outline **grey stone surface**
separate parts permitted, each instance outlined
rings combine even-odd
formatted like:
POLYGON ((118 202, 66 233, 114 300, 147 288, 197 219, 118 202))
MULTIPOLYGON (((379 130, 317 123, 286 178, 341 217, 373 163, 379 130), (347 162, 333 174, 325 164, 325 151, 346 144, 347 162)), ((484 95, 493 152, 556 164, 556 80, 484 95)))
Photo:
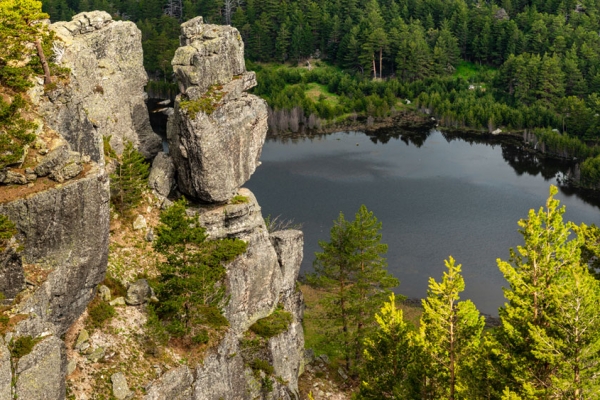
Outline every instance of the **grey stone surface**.
POLYGON ((118 297, 114 299, 108 303, 112 306, 124 306, 126 305, 125 298, 123 297, 118 297))
POLYGON ((181 25, 180 47, 176 52, 172 63, 180 88, 184 94, 190 86, 197 86, 203 91, 214 84, 224 84, 230 82, 234 76, 239 75, 245 72, 244 50, 244 44, 238 30, 229 26, 212 25, 203 23, 202 17, 197 17, 186 22, 181 25))
POLYGON ((210 238, 235 237, 248 242, 248 250, 226 266, 227 273, 226 284, 230 298, 224 312, 230 323, 230 330, 240 334, 246 331, 256 320, 266 317, 273 311, 277 304, 282 282, 282 276, 275 251, 270 242, 258 204, 253 194, 248 189, 240 189, 239 193, 249 199, 247 203, 217 207, 200 207, 192 210, 199 214, 200 221, 210 238))
POLYGON ((298 230, 283 230, 271 233, 270 238, 277 254, 279 264, 281 268, 283 277, 282 291, 288 293, 294 292, 296 285, 296 281, 298 277, 303 256, 303 232, 298 230))
POLYGON ((89 340, 89 334, 87 330, 86 329, 82 329, 79 334, 76 340, 74 347, 74 349, 78 350, 82 349, 84 344, 86 344, 89 340))
POLYGON ((65 398, 66 393, 64 376, 66 375, 66 361, 64 343, 58 338, 54 336, 50 336, 35 345, 32 351, 18 360, 16 370, 16 398, 20 399, 43 400, 56 400, 65 398))
POLYGON ((36 264, 41 268, 51 270, 47 278, 18 308, 30 315, 31 321, 23 321, 23 334, 37 336, 47 329, 47 323, 53 324, 55 333, 60 335, 65 332, 85 308, 95 293, 95 288, 103 279, 107 264, 109 225, 109 188, 107 176, 104 171, 96 168, 89 171, 86 177, 67 182, 61 186, 49 189, 8 203, 0 204, 0 213, 7 215, 16 225, 18 232, 17 238, 23 246, 22 256, 27 263, 36 264))
POLYGON ((134 393, 130 391, 125 376, 122 372, 118 372, 111 376, 113 396, 118 400, 127 400, 133 397, 134 393))
POLYGON ((237 30, 228 26, 207 25, 202 23, 203 19, 199 17, 182 24, 181 46, 176 52, 172 63, 183 95, 177 96, 173 115, 169 120, 167 131, 170 151, 177 169, 178 188, 182 193, 206 202, 223 202, 234 196, 236 192, 250 177, 258 165, 267 130, 267 106, 264 100, 244 92, 256 84, 255 74, 246 72, 243 55, 243 43, 237 30), (203 111, 191 112, 189 106, 182 106, 182 101, 194 101, 203 96, 211 86, 214 93, 219 92, 222 97, 219 101, 214 101, 214 111, 207 113, 203 111), (219 90, 214 85, 222 85, 219 90))
POLYGON ((10 358, 10 353, 8 349, 0 337, 0 400, 12 400, 13 398, 11 393, 12 391, 12 372, 10 358))
POLYGON ((144 304, 146 302, 153 296, 152 290, 149 285, 146 279, 140 279, 130 285, 127 291, 127 296, 125 300, 126 304, 132 306, 144 304))
POLYGON ((237 399, 253 399, 250 383, 252 382, 247 379, 243 358, 239 355, 239 338, 232 332, 228 332, 217 349, 209 354, 204 358, 203 363, 196 368, 196 378, 194 384, 194 400, 209 399, 216 399, 230 400, 237 399))
POLYGON ((34 171, 37 175, 41 177, 49 175, 52 171, 65 165, 70 156, 70 152, 68 144, 66 143, 57 147, 46 155, 44 157, 39 164, 35 167, 34 171))
POLYGON ((152 384, 143 400, 161 400, 165 399, 174 400, 192 400, 193 390, 192 384, 194 380, 191 372, 188 366, 183 366, 167 372, 159 379, 152 384))
POLYGON ((90 362, 94 363, 98 362, 104 358, 105 354, 105 349, 102 347, 96 347, 87 357, 90 362))
POLYGON ((25 288, 25 280, 21 256, 12 246, 7 246, 5 250, 0 252, 0 292, 4 295, 6 300, 12 300, 19 292, 25 288))
POLYGON ((175 183, 175 166, 171 157, 163 152, 158 153, 153 161, 150 173, 148 179, 148 185, 162 196, 167 197, 171 191, 175 183))
POLYGON ((8 170, 3 175, 4 177, 2 182, 6 184, 18 184, 23 185, 28 183, 27 177, 21 173, 8 170))
POLYGON ((223 202, 233 197, 238 189, 248 180, 257 167, 267 131, 267 105, 263 100, 253 95, 243 94, 239 98, 223 103, 210 115, 198 112, 193 120, 180 106, 180 99, 176 100, 175 113, 167 127, 171 154, 177 167, 179 190, 188 195, 209 202, 223 202))
POLYGON ((54 169, 49 176, 53 180, 61 183, 67 180, 74 178, 82 172, 83 170, 82 158, 78 152, 70 152, 68 157, 66 163, 58 168, 54 169))
POLYGON ((58 65, 70 68, 70 84, 65 87, 61 86, 48 94, 48 98, 41 101, 40 108, 50 126, 64 136, 74 150, 90 156, 94 161, 101 162, 103 145, 102 136, 111 136, 110 145, 120 154, 126 141, 132 141, 146 157, 152 156, 161 150, 161 138, 152 131, 147 110, 144 102, 145 94, 143 89, 147 82, 147 75, 143 67, 141 35, 134 23, 126 21, 113 21, 108 13, 95 11, 81 13, 73 17, 72 21, 52 23, 51 28, 62 41, 63 55, 58 65))

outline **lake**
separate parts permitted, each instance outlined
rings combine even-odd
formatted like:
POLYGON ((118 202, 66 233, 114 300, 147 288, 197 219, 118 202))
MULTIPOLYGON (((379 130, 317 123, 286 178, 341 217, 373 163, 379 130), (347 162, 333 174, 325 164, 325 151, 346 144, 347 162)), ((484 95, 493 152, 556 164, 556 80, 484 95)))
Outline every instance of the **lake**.
MULTIPOLYGON (((398 135, 368 136, 362 132, 337 133, 315 137, 268 139, 262 151, 261 165, 246 185, 256 196, 265 215, 278 216, 302 224, 305 238, 303 273, 311 272, 319 240, 328 240, 331 226, 341 210, 350 221, 362 203, 383 223, 382 242, 389 244, 387 258, 389 271, 401 281, 396 291, 411 298, 426 297, 429 276, 440 280, 444 269, 444 259, 451 255, 462 265, 466 286, 462 297, 473 300, 481 312, 496 315, 498 307, 505 302, 501 288, 507 284, 497 267, 496 258, 509 259, 509 248, 523 243, 517 223, 532 208, 538 209, 546 203, 550 184, 557 184, 556 176, 567 171, 569 164, 543 161, 510 145, 471 142, 459 139, 449 140, 438 130, 416 136, 398 135)), ((562 188, 557 197, 566 207, 565 219, 577 223, 600 224, 599 208, 562 188)))

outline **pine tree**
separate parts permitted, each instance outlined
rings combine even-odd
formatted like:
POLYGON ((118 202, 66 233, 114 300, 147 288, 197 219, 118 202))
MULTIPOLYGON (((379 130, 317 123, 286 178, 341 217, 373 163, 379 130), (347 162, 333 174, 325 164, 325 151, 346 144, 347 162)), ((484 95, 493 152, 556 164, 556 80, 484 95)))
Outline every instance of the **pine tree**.
POLYGON ((222 281, 226 272, 223 263, 230 261, 247 250, 247 243, 237 239, 208 240, 204 229, 200 224, 197 216, 189 216, 186 212, 186 201, 182 198, 160 214, 160 225, 156 228, 157 236, 154 246, 157 252, 165 257, 165 261, 158 264, 160 275, 158 279, 157 292, 160 302, 156 310, 157 314, 166 324, 167 331, 175 336, 193 335, 198 333, 196 330, 198 323, 211 323, 201 318, 216 314, 220 315, 220 307, 226 291, 222 281))
POLYGON ((372 310, 380 307, 390 293, 389 289, 397 285, 398 281, 387 272, 385 259, 381 256, 387 251, 387 245, 381 243, 381 224, 363 204, 353 222, 346 221, 342 212, 332 228, 330 242, 318 242, 323 251, 316 253, 315 272, 311 278, 311 282, 328 289, 329 293, 322 301, 329 314, 337 323, 341 330, 338 340, 343 347, 346 368, 351 371, 362 356, 362 341, 373 318, 372 310))
POLYGON ((396 307, 396 297, 392 294, 389 299, 375 316, 378 328, 364 340, 364 361, 361 367, 359 391, 356 395, 357 399, 368 399, 377 400, 382 398, 400 400, 418 397, 414 390, 415 386, 413 380, 414 370, 419 368, 419 359, 413 344, 414 328, 404 321, 402 310, 396 307))
POLYGON ((125 217, 129 217, 130 210, 138 206, 142 199, 143 193, 147 187, 147 180, 149 173, 149 165, 140 152, 136 150, 131 142, 127 142, 124 149, 114 174, 111 174, 111 201, 121 215, 125 217))
POLYGON ((352 317, 356 324, 355 341, 355 360, 359 361, 362 356, 362 342, 367 326, 372 319, 372 310, 379 308, 389 294, 389 289, 398 285, 399 281, 388 273, 386 259, 381 256, 387 252, 388 245, 381 243, 382 236, 380 232, 382 225, 373 214, 374 213, 367 210, 366 206, 362 205, 349 228, 353 251, 351 262, 355 271, 355 277, 350 290, 354 304, 350 309, 352 317))
MULTIPOLYGON (((327 310, 330 317, 341 329, 338 337, 334 339, 342 344, 346 350, 351 348, 350 326, 351 322, 350 310, 351 304, 351 298, 350 287, 352 283, 354 272, 354 266, 350 263, 353 250, 349 229, 349 223, 341 212, 330 231, 330 242, 319 241, 319 246, 324 250, 315 254, 314 273, 310 278, 311 283, 326 288, 329 293, 321 301, 327 310)), ((346 369, 350 368, 351 351, 346 351, 345 356, 346 369)))
POLYGON ((561 298, 557 296, 557 288, 563 291, 571 289, 563 286, 565 277, 580 269, 580 257, 581 237, 569 240, 574 224, 563 222, 564 207, 559 208, 559 201, 553 198, 559 189, 552 185, 545 209, 541 208, 537 213, 533 210, 529 211, 528 219, 519 221, 520 231, 524 238, 524 246, 518 246, 516 252, 511 249, 511 263, 498 259, 498 266, 511 287, 503 290, 508 303, 500 309, 501 327, 497 333, 498 347, 495 351, 498 368, 503 371, 505 384, 522 397, 527 399, 542 398, 553 392, 553 382, 557 377, 557 366, 542 357, 537 344, 544 335, 552 337, 556 326, 556 318, 561 318, 562 310, 556 307, 561 298))
POLYGON ((423 398, 439 399, 444 398, 452 399, 462 398, 469 393, 469 370, 477 355, 484 323, 484 319, 470 300, 460 301, 459 294, 463 291, 465 286, 461 271, 461 265, 456 265, 454 258, 450 257, 445 263, 447 269, 440 284, 430 277, 428 296, 423 302, 424 311, 421 317, 419 338, 425 355, 424 371, 426 378, 423 383, 423 398))

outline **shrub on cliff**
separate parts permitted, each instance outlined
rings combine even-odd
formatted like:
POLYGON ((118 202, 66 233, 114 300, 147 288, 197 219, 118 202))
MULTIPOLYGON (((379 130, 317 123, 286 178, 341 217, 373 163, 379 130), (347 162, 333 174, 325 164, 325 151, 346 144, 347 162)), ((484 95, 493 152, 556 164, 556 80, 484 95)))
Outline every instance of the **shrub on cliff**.
POLYGON ((114 174, 111 175, 111 201, 119 213, 123 216, 128 217, 131 210, 139 205, 142 199, 143 193, 147 186, 147 180, 149 173, 149 165, 141 153, 134 148, 132 142, 127 142, 114 174))
POLYGON ((0 251, 3 251, 11 238, 17 233, 14 223, 10 219, 4 215, 0 215, 0 251))
POLYGON ((217 329, 226 326, 227 322, 222 316, 219 308, 224 300, 225 288, 222 282, 226 272, 223 263, 231 261, 247 250, 247 244, 239 239, 230 239, 208 240, 204 229, 199 223, 198 216, 189 216, 186 212, 186 201, 182 198, 160 214, 160 225, 156 228, 157 236, 154 247, 166 260, 158 264, 158 268, 161 274, 156 285, 157 294, 160 301, 156 308, 156 313, 169 333, 176 337, 204 335, 204 328, 217 329))

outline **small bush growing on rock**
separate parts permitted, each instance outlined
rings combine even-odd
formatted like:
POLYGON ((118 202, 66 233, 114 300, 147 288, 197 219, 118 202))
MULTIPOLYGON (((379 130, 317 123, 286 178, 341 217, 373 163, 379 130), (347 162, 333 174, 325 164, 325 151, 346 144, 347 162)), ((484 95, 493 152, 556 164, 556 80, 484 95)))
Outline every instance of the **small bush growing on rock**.
POLYGON ((202 112, 207 115, 211 115, 215 111, 219 104, 218 103, 223 97, 225 93, 218 91, 222 89, 222 87, 212 85, 203 96, 198 99, 194 100, 185 100, 180 102, 180 107, 186 111, 191 119, 195 119, 198 112, 202 112))
POLYGON ((0 251, 3 251, 11 238, 17 233, 15 225, 8 217, 4 215, 0 215, 0 251))
POLYGON ((262 371, 269 375, 273 374, 274 370, 274 367, 268 362, 262 359, 255 359, 250 363, 250 367, 255 371, 262 371))
POLYGON ((292 320, 292 314, 283 310, 282 307, 278 307, 272 314, 265 318, 260 319, 251 326, 250 330, 256 334, 267 339, 275 336, 287 330, 292 320))
POLYGON ((111 201, 119 213, 125 217, 130 217, 130 211, 139 205, 147 186, 147 180, 149 173, 149 165, 141 153, 136 150, 131 142, 128 142, 119 160, 115 173, 111 175, 111 201))
POLYGON ((9 350, 12 358, 19 359, 26 355, 30 353, 35 345, 39 342, 39 339, 35 339, 30 336, 22 336, 12 340, 9 344, 9 350))
POLYGON ((230 200, 230 204, 239 204, 248 203, 249 200, 248 197, 240 195, 236 195, 230 200))
POLYGON ((106 302, 102 301, 99 297, 96 297, 90 304, 88 307, 88 317, 87 324, 89 328, 94 329, 102 327, 104 323, 115 315, 115 308, 106 302))

